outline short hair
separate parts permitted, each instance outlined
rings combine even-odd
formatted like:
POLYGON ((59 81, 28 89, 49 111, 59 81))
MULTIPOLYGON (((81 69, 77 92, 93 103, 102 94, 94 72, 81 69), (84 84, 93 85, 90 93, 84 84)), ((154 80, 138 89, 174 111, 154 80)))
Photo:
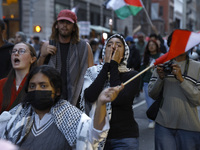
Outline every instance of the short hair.
POLYGON ((19 32, 16 32, 16 34, 19 34, 22 40, 21 42, 26 42, 27 38, 25 33, 21 31, 17 31, 19 32))
POLYGON ((35 36, 34 35, 33 40, 38 40, 39 42, 40 38, 39 36, 35 36))
POLYGON ((0 26, 1 30, 5 30, 5 25, 4 21, 0 19, 0 26))
POLYGON ((46 65, 40 65, 42 66, 35 67, 29 74, 27 78, 27 80, 25 86, 25 90, 27 94, 28 90, 29 83, 31 79, 35 74, 40 73, 41 73, 47 77, 48 77, 49 80, 52 87, 54 88, 56 94, 59 90, 60 94, 60 96, 57 97, 55 102, 57 102, 58 101, 62 93, 62 80, 59 72, 54 68, 50 66, 46 65))

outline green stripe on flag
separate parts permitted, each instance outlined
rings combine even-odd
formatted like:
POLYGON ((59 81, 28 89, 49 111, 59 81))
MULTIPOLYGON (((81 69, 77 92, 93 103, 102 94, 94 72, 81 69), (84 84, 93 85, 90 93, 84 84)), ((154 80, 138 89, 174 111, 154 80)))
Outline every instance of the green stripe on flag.
POLYGON ((132 14, 129 8, 128 8, 126 5, 116 10, 115 11, 115 12, 120 19, 124 19, 131 15, 132 15, 132 14))
POLYGON ((143 7, 139 7, 128 5, 130 6, 128 6, 131 12, 134 16, 141 10, 142 10, 143 7))

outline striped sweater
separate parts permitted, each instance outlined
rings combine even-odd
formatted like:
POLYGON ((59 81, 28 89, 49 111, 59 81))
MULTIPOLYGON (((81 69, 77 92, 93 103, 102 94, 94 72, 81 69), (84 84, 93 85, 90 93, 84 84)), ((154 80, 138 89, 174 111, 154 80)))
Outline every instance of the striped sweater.
POLYGON ((155 69, 153 74, 149 83, 149 95, 155 100, 162 88, 163 86, 163 104, 161 108, 159 110, 156 120, 156 122, 165 127, 175 129, 181 129, 191 131, 195 131, 200 132, 200 117, 198 114, 198 107, 200 104, 200 62, 195 61, 193 60, 189 60, 189 65, 187 74, 185 77, 183 74, 185 67, 186 61, 178 62, 174 61, 174 63, 178 64, 181 68, 182 74, 184 78, 184 80, 181 84, 174 76, 175 75, 169 75, 162 80, 159 78, 157 73, 155 69))

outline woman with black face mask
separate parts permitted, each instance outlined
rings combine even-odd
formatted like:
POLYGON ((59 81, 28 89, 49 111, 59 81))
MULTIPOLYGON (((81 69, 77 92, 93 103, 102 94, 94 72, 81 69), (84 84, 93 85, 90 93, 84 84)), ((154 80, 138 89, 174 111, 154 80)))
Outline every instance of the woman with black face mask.
POLYGON ((40 150, 49 149, 47 150, 64 149, 68 150, 75 149, 79 150, 90 149, 96 149, 99 142, 105 137, 107 132, 109 128, 109 122, 106 116, 106 103, 114 100, 123 87, 124 85, 105 89, 98 98, 98 102, 96 110, 94 115, 92 119, 90 118, 77 108, 71 105, 68 101, 60 99, 62 84, 61 78, 58 72, 54 68, 47 66, 41 66, 35 68, 29 75, 25 86, 27 94, 23 102, 18 105, 8 112, 3 112, 0 117, 0 121, 4 119, 4 122, 0 122, 0 136, 5 139, 9 140, 13 143, 19 145, 22 149, 40 150))

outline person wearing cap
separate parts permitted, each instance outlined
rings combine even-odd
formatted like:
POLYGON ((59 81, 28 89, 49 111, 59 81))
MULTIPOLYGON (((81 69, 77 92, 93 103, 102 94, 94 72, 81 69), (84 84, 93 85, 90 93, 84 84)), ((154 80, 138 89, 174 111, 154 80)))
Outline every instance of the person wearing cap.
POLYGON ((38 65, 47 64, 55 68, 60 72, 63 82, 63 93, 62 98, 68 100, 72 105, 76 105, 77 103, 82 86, 85 72, 87 68, 93 66, 93 56, 92 51, 90 45, 83 40, 79 39, 79 30, 77 22, 77 17, 75 13, 69 10, 65 9, 61 10, 57 17, 57 19, 54 23, 52 27, 52 33, 49 41, 44 43, 41 49, 40 55, 38 59, 38 65))

